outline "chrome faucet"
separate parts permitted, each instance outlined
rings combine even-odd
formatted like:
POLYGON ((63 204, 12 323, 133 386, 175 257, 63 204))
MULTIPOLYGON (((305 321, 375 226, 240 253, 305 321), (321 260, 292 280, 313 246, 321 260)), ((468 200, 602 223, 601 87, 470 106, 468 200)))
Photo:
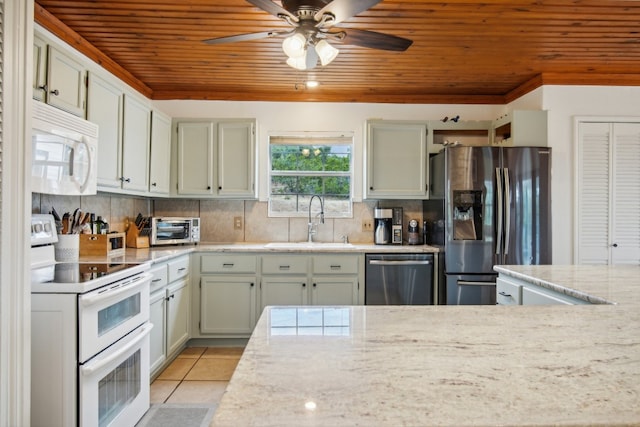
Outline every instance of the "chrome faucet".
POLYGON ((311 243, 313 242, 313 235, 316 234, 316 230, 314 226, 318 225, 313 223, 311 217, 311 206, 314 198, 318 198, 320 205, 320 213, 317 215, 320 215, 320 223, 324 224, 324 210, 322 198, 319 195, 315 194, 311 197, 309 204, 309 209, 308 232, 308 242, 311 243))

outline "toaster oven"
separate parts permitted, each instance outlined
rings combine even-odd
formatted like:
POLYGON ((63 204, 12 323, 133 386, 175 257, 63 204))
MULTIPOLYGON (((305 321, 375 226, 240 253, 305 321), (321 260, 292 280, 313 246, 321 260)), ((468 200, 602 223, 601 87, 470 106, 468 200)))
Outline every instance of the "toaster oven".
POLYGON ((150 223, 150 244, 153 246, 164 245, 187 244, 197 244, 200 240, 200 218, 186 217, 152 217, 150 223))

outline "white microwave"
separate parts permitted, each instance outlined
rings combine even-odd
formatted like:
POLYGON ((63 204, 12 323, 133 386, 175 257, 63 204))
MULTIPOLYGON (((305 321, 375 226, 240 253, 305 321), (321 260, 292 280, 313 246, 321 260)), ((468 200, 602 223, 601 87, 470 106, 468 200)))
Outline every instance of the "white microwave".
POLYGON ((46 104, 42 102, 33 100, 32 131, 32 175, 31 184, 32 192, 61 195, 93 195, 97 193, 97 160, 98 126, 95 124, 46 104))

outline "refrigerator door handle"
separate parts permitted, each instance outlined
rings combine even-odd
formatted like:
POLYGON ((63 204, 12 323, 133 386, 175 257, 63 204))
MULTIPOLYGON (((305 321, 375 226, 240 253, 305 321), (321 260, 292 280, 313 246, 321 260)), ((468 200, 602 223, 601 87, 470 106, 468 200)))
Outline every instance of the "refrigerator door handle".
POLYGON ((496 234, 496 247, 495 254, 500 256, 501 252, 502 241, 503 209, 503 196, 502 179, 500 171, 500 168, 496 168, 496 186, 497 208, 497 218, 496 225, 497 223, 496 234))
POLYGON ((505 224, 504 255, 507 255, 509 246, 510 238, 510 201, 511 197, 510 190, 510 184, 509 169, 504 167, 504 177, 505 183, 504 187, 505 195, 505 210, 504 208, 505 224))

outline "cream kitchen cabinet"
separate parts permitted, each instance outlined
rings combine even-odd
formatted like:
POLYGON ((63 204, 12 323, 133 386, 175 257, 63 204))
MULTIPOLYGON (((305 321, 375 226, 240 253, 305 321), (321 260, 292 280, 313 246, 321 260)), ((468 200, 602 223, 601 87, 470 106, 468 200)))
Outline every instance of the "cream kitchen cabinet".
POLYGON ((574 305, 589 304, 589 302, 546 287, 541 286, 528 281, 502 274, 500 274, 496 281, 496 300, 498 305, 574 305))
POLYGON ((502 146, 538 146, 545 147, 548 145, 547 128, 547 111, 543 110, 515 110, 502 116, 494 121, 492 127, 492 144, 502 146))
POLYGON ((171 144, 171 119, 167 116, 158 111, 152 111, 151 130, 150 159, 149 184, 149 193, 154 196, 164 195, 168 196, 170 192, 170 166, 171 144))
POLYGON ((365 195, 367 199, 425 199, 428 194, 427 127, 426 123, 395 121, 367 121, 366 151, 365 155, 366 179, 365 195))
POLYGON ((471 146, 486 146, 490 145, 490 135, 492 127, 492 121, 460 121, 456 122, 450 121, 445 122, 439 121, 429 121, 427 135, 427 145, 429 154, 437 154, 448 144, 471 146))
POLYGON ((190 294, 189 279, 190 257, 186 255, 152 266, 150 272, 152 276, 150 295, 150 320, 153 326, 150 337, 150 370, 152 378, 159 373, 180 351, 189 338, 190 312, 190 294))
POLYGON ((192 196, 223 198, 254 199, 256 195, 255 174, 255 120, 237 120, 219 121, 212 120, 208 121, 177 121, 177 149, 176 186, 177 196, 194 197, 192 196))
POLYGON ((250 335, 255 325, 257 317, 256 309, 257 293, 257 259, 256 255, 236 254, 202 254, 199 259, 200 263, 199 333, 201 337, 211 336, 246 337, 250 335))
POLYGON ((78 116, 85 118, 86 79, 87 73, 85 66, 80 62, 51 45, 41 38, 34 36, 33 49, 33 97, 44 102, 78 116))
POLYGON ((359 296, 359 255, 334 254, 293 255, 288 254, 262 255, 262 270, 260 294, 260 310, 269 305, 353 305, 358 304, 359 296))
POLYGON ((146 104, 126 94, 118 87, 111 84, 95 74, 90 74, 89 81, 87 119, 99 125, 98 156, 98 189, 102 191, 122 193, 145 194, 149 191, 149 154, 151 131, 151 110, 146 104))

